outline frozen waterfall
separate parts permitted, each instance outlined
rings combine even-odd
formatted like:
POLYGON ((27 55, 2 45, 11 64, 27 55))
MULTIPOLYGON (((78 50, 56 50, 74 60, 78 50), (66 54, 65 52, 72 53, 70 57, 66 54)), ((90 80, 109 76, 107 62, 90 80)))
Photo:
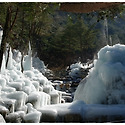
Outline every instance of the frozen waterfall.
MULTIPOLYGON (((33 67, 32 66, 32 53, 30 43, 29 44, 29 48, 28 55, 25 56, 24 65, 24 72, 22 73, 20 69, 22 55, 19 51, 15 50, 12 52, 10 47, 9 52, 9 56, 6 50, 5 54, 3 55, 2 66, 0 76, 0 113, 4 116, 6 121, 9 122, 33 122, 37 123, 40 122, 41 114, 42 113, 36 110, 46 105, 61 103, 62 97, 61 91, 56 91, 52 85, 52 82, 47 79, 41 72, 33 67), (7 68, 5 67, 7 58, 7 55, 8 57, 8 61, 7 68), (34 111, 36 112, 31 112, 31 108, 34 111)), ((43 69, 46 67, 42 67, 43 69)))

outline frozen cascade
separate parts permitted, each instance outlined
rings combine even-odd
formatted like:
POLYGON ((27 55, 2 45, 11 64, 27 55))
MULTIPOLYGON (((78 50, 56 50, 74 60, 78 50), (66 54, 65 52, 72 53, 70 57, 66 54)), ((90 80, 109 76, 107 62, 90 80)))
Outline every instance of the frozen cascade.
POLYGON ((24 121, 27 123, 39 123, 40 119, 42 113, 33 108, 33 105, 29 103, 27 103, 28 111, 28 112, 24 117, 24 121))
POLYGON ((21 59, 22 56, 20 52, 16 50, 14 50, 14 56, 13 54, 10 47, 9 54, 7 69, 6 70, 5 63, 7 56, 7 50, 6 53, 6 59, 5 58, 3 55, 2 68, 0 76, 0 112, 4 117, 6 121, 11 122, 40 122, 41 114, 42 113, 36 110, 46 105, 61 103, 62 96, 59 91, 55 90, 53 86, 52 87, 52 82, 47 79, 41 72, 33 67, 32 66, 32 56, 31 58, 32 53, 31 48, 29 42, 29 51, 27 57, 29 56, 28 61, 25 60, 25 64, 26 68, 23 73, 20 71, 20 67, 21 59), (31 108, 28 107, 32 104, 32 110, 33 108, 35 112, 30 112, 31 108), (29 110, 28 112, 26 111, 29 110))
POLYGON ((27 94, 22 91, 18 91, 20 92, 17 91, 15 92, 13 92, 9 94, 7 94, 7 98, 11 99, 15 99, 16 101, 15 106, 16 110, 15 108, 16 112, 20 107, 24 106, 27 100, 27 94))
POLYGON ((82 81, 79 85, 75 93, 74 100, 83 100, 85 103, 90 104, 102 104, 100 103, 109 104, 125 104, 125 94, 124 89, 125 91, 125 84, 124 86, 125 81, 125 77, 124 79, 125 73, 125 45, 117 44, 113 46, 111 46, 107 45, 98 52, 98 59, 94 61, 94 67, 89 71, 89 75, 86 78, 86 80, 82 80, 82 81))
POLYGON ((47 94, 43 92, 32 92, 28 97, 28 102, 30 102, 34 107, 35 108, 37 109, 45 105, 49 105, 50 103, 50 95, 47 94))

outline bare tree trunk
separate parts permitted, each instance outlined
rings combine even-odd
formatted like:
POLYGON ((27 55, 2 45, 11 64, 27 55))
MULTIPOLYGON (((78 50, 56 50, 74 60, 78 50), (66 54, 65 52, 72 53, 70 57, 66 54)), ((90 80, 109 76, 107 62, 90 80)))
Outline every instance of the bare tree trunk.
POLYGON ((7 68, 9 57, 10 48, 9 46, 7 57, 6 64, 6 68, 7 68))
POLYGON ((21 63, 21 70, 22 74, 24 70, 23 66, 23 62, 24 54, 22 51, 21 63))
POLYGON ((2 41, 1 42, 0 55, 0 71, 1 69, 3 56, 4 51, 5 51, 7 39, 9 31, 9 27, 10 17, 10 7, 8 7, 7 10, 7 12, 5 24, 3 30, 4 28, 3 32, 2 41))
POLYGON ((2 63, 3 57, 3 55, 5 51, 6 47, 7 39, 9 35, 9 33, 12 29, 15 23, 17 17, 18 9, 19 8, 17 8, 15 16, 12 22, 11 21, 11 15, 12 17, 11 13, 12 15, 11 6, 8 6, 7 11, 5 23, 3 30, 3 34, 1 42, 0 55, 0 72, 1 70, 2 63))

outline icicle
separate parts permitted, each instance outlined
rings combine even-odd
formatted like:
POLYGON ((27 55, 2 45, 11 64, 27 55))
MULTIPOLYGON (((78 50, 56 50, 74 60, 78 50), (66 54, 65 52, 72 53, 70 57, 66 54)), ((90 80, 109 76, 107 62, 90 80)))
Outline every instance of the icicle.
POLYGON ((112 37, 110 36, 109 35, 109 40, 111 47, 113 45, 112 41, 112 37))
POLYGON ((2 26, 0 24, 0 45, 1 47, 1 43, 3 32, 2 26))
POLYGON ((104 23, 104 35, 106 43, 107 46, 108 44, 108 25, 107 18, 105 16, 104 23))
POLYGON ((32 52, 30 42, 29 43, 29 48, 28 55, 25 57, 23 65, 24 67, 24 71, 29 70, 33 69, 32 68, 32 52))
POLYGON ((33 55, 32 54, 31 45, 29 41, 29 48, 28 55, 31 55, 29 54, 33 55))

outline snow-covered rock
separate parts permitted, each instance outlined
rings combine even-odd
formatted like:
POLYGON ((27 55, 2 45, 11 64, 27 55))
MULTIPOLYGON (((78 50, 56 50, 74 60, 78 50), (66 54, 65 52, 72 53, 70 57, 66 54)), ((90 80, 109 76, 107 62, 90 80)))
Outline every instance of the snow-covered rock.
POLYGON ((72 63, 69 67, 68 66, 66 70, 67 74, 67 78, 69 78, 69 81, 71 79, 73 83, 78 83, 84 78, 88 75, 89 69, 91 69, 93 67, 93 63, 88 64, 90 63, 88 62, 84 64, 80 63, 82 62, 78 62, 73 64, 72 63))
POLYGON ((69 76, 73 78, 74 77, 80 77, 80 76, 81 71, 79 70, 84 68, 84 67, 82 63, 80 62, 73 64, 70 66, 70 69, 69 76))

